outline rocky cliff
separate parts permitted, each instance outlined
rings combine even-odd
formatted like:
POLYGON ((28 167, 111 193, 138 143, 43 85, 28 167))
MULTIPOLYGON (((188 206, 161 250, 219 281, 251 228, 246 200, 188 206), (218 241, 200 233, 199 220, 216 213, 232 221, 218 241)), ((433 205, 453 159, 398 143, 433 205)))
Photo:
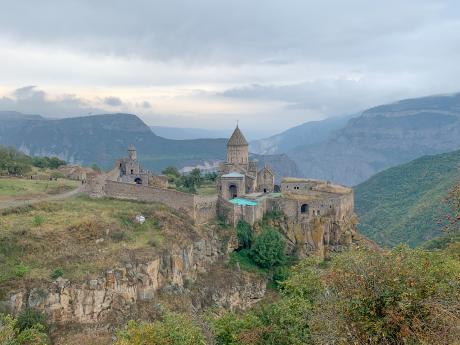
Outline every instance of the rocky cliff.
POLYGON ((233 249, 235 239, 223 240, 219 235, 200 239, 184 247, 173 246, 155 259, 145 262, 132 262, 106 271, 98 278, 80 282, 73 282, 63 278, 59 278, 49 285, 31 287, 13 292, 8 299, 9 307, 14 314, 27 306, 43 310, 51 324, 58 325, 67 323, 78 324, 90 324, 102 326, 121 324, 128 318, 137 318, 140 311, 139 306, 144 302, 154 306, 154 302, 159 300, 162 294, 177 291, 183 293, 188 291, 193 305, 199 308, 212 305, 224 307, 228 309, 244 308, 261 299, 264 295, 266 282, 259 278, 254 278, 247 274, 221 273, 220 279, 213 279, 218 285, 208 281, 204 286, 202 282, 208 275, 215 274, 213 266, 220 267, 218 263, 233 249), (206 288, 189 290, 194 282, 206 288), (233 275, 233 279, 227 279, 233 275))
POLYGON ((331 253, 338 252, 349 249, 352 247, 361 246, 371 248, 378 250, 378 246, 358 233, 356 228, 357 218, 353 213, 352 215, 341 220, 334 219, 329 217, 316 217, 304 222, 298 223, 290 221, 287 217, 283 216, 266 220, 269 227, 279 228, 286 240, 288 253, 293 254, 300 258, 313 255, 323 258, 329 257, 331 253))

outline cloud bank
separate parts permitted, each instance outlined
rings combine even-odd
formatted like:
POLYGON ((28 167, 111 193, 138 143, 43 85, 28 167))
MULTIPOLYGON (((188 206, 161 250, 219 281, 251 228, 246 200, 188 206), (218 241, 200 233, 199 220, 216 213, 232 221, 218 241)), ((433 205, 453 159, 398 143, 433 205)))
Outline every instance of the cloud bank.
POLYGON ((239 119, 242 123, 255 128, 262 122, 273 131, 310 120, 355 112, 374 105, 403 98, 460 91, 460 2, 452 0, 390 0, 383 2, 359 0, 294 1, 256 0, 134 1, 46 0, 34 2, 19 0, 3 4, 0 13, 0 76, 1 109, 16 110, 53 116, 71 116, 99 111, 134 111, 151 124, 216 127, 229 125, 239 119), (40 85, 34 88, 23 85, 40 85))

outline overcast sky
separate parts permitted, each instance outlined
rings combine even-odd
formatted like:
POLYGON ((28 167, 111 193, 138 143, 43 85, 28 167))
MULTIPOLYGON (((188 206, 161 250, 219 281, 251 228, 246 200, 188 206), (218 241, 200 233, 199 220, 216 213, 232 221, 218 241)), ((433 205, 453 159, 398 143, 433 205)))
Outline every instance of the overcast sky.
POLYGON ((410 0, 361 1, 357 0, 314 1, 228 0, 137 1, 99 0, 42 0, 38 1, 0 0, 0 110, 12 110, 58 117, 122 111, 138 114, 147 124, 189 127, 222 128, 234 125, 237 119, 246 128, 276 132, 306 121, 353 113, 375 105, 403 98, 460 91, 460 1, 410 0))

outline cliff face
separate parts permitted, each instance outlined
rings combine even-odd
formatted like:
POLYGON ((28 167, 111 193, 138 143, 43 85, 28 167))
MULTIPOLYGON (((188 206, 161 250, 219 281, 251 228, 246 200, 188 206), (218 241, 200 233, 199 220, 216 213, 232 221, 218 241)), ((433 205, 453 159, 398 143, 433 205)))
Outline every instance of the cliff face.
POLYGON ((332 253, 349 249, 353 246, 362 246, 371 247, 375 249, 378 248, 375 244, 365 238, 358 233, 356 228, 357 218, 354 214, 352 214, 340 220, 329 217, 322 217, 312 218, 307 221, 300 223, 290 221, 288 217, 283 216, 275 219, 269 219, 267 224, 271 227, 278 228, 283 234, 286 240, 288 253, 295 255, 300 258, 308 256, 316 255, 322 258, 328 257, 332 253))
MULTIPOLYGON (((56 325, 68 323, 111 325, 125 321, 127 317, 136 317, 139 304, 155 300, 162 292, 168 290, 181 291, 189 285, 212 272, 213 266, 233 249, 233 241, 223 241, 216 237, 198 240, 184 247, 174 247, 151 261, 139 263, 131 263, 124 266, 108 270, 98 278, 79 283, 72 282, 66 279, 59 278, 50 285, 32 288, 14 292, 9 299, 9 306, 12 312, 16 313, 26 306, 37 308, 44 311, 50 323, 56 325)), ((265 292, 265 282, 259 279, 255 281, 244 274, 232 280, 230 284, 224 284, 216 287, 212 284, 192 295, 193 304, 199 307, 210 305, 222 306, 229 309, 243 308, 262 298, 265 292)))

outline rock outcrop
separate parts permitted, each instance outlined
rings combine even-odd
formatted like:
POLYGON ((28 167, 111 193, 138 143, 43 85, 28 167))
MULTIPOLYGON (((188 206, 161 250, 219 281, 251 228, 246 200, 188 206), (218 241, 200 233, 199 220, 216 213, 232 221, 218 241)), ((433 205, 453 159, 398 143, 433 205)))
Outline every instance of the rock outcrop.
POLYGON ((305 222, 300 223, 292 222, 286 217, 281 217, 267 220, 270 227, 276 228, 280 229, 286 240, 288 254, 294 254, 300 258, 313 255, 317 255, 323 258, 331 254, 329 253, 342 251, 348 249, 352 246, 358 244, 366 245, 356 229, 357 218, 354 214, 341 220, 328 217, 322 217, 312 218, 305 222))
MULTIPOLYGON (((26 306, 41 309, 47 314, 49 322, 53 324, 71 323, 100 324, 124 314, 129 314, 131 309, 139 302, 153 300, 161 289, 168 287, 182 288, 187 284, 196 280, 199 275, 207 273, 214 264, 225 257, 233 248, 233 241, 223 241, 216 238, 199 240, 182 248, 173 247, 155 259, 147 262, 126 264, 125 266, 108 270, 98 278, 79 283, 59 278, 50 285, 31 288, 13 293, 9 299, 9 306, 12 312, 16 313, 26 306)), ((231 308, 236 307, 241 307, 243 297, 237 298, 238 294, 252 294, 248 291, 248 285, 243 285, 241 293, 235 285, 229 297, 222 297, 225 305, 231 308)), ((266 290, 257 288, 262 291, 260 299, 266 290)), ((216 296, 215 301, 220 300, 216 296)))

